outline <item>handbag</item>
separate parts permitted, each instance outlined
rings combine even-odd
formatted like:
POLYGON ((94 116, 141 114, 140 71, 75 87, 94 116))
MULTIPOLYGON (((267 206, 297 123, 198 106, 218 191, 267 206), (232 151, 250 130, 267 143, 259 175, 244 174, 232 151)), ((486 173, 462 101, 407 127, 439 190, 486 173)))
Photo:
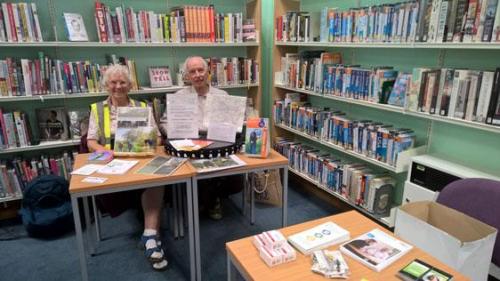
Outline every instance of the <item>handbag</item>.
MULTIPOLYGON (((265 172, 258 172, 250 173, 248 178, 250 187, 248 190, 254 191, 255 202, 263 203, 278 206, 282 206, 282 195, 283 189, 280 178, 280 173, 278 169, 273 170, 269 170, 265 172)), ((250 196, 246 197, 250 199, 250 196)))

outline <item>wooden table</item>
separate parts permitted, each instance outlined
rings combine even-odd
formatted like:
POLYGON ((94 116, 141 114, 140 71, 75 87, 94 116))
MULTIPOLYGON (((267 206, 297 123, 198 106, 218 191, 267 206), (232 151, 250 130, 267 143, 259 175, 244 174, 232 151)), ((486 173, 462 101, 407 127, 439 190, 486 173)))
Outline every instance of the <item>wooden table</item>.
MULTIPOLYGON (((264 159, 247 157, 243 154, 237 154, 237 156, 247 164, 245 166, 208 173, 196 174, 193 178, 193 196, 194 218, 194 223, 196 258, 196 269, 197 281, 201 281, 201 266, 200 243, 199 224, 198 201, 198 181, 203 179, 228 176, 232 175, 245 174, 266 170, 277 169, 283 169, 282 215, 282 227, 286 226, 287 220, 287 201, 288 179, 288 159, 272 149, 271 149, 268 157, 264 159)), ((254 193, 250 191, 251 197, 251 222, 254 223, 254 193)))
MULTIPOLYGON (((279 280, 288 281, 299 280, 301 281, 328 280, 321 275, 311 272, 311 258, 298 252, 296 260, 286 264, 282 264, 272 268, 268 267, 260 257, 258 251, 252 243, 252 237, 247 237, 242 239, 226 243, 227 259, 228 280, 234 280, 236 274, 233 267, 247 280, 260 280, 264 281, 279 280)), ((401 280, 395 276, 398 271, 414 259, 417 258, 422 260, 453 275, 455 281, 464 280, 470 280, 454 270, 423 251, 415 247, 409 252, 391 265, 380 272, 376 272, 363 265, 359 262, 343 254, 349 266, 351 273, 349 280, 358 280, 365 279, 370 281, 393 280, 401 280)), ((286 238, 290 235, 313 227, 328 221, 332 221, 350 232, 351 238, 354 238, 375 228, 381 229, 390 234, 390 232, 381 228, 375 223, 356 211, 350 211, 344 213, 311 221, 280 229, 280 230, 286 238)), ((334 250, 338 249, 338 245, 328 248, 334 250)))
MULTIPOLYGON (((107 178, 107 181, 101 184, 85 183, 81 181, 87 176, 75 175, 71 176, 69 192, 71 196, 72 206, 74 216, 77 244, 79 252, 81 272, 83 281, 87 281, 88 277, 85 245, 84 244, 78 202, 78 198, 92 197, 97 195, 132 190, 163 186, 172 184, 185 183, 187 191, 189 250, 190 258, 191 280, 195 280, 195 271, 196 267, 195 260, 195 249, 193 223, 192 190, 192 178, 196 173, 193 167, 186 163, 181 166, 170 176, 160 175, 138 174, 134 173, 141 168, 154 157, 144 157, 142 158, 119 158, 130 160, 140 160, 137 164, 124 175, 116 175, 92 174, 92 176, 107 178)), ((89 154, 78 154, 75 159, 74 170, 85 165, 89 154)), ((85 219, 87 222, 87 227, 89 227, 88 205, 87 200, 83 200, 85 219)), ((155 156, 165 155, 163 148, 159 147, 155 156)))

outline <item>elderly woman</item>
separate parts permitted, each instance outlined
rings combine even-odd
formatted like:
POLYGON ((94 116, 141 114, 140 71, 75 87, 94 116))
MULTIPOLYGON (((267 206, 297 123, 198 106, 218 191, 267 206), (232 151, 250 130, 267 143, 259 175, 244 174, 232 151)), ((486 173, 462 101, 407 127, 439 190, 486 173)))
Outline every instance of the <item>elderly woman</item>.
MULTIPOLYGON (((108 68, 105 73, 103 79, 104 84, 109 96, 105 101, 91 104, 91 111, 87 141, 88 148, 93 151, 112 150, 113 140, 117 125, 117 107, 132 107, 137 106, 146 107, 146 104, 129 98, 128 93, 131 87, 131 78, 127 67, 120 65, 113 65, 108 68)), ((141 190, 141 203, 144 216, 144 231, 141 239, 141 243, 145 249, 145 255, 150 261, 154 270, 161 270, 165 269, 168 263, 161 247, 161 242, 159 237, 160 217, 164 192, 164 188, 150 188, 145 190, 141 190)), ((156 127, 152 114, 150 114, 150 118, 151 126, 156 127)), ((115 200, 114 203, 121 204, 120 200, 115 200)))

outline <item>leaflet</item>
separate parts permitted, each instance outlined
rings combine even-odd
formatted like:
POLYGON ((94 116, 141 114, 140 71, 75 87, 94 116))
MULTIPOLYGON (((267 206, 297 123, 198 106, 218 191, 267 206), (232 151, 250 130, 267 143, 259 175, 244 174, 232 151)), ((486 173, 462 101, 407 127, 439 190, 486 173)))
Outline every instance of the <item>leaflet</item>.
POLYGON ((125 160, 115 159, 110 162, 98 170, 98 173, 105 174, 112 174, 110 175, 116 174, 116 175, 120 174, 124 174, 130 169, 138 163, 140 161, 134 160, 125 160))
POLYGON ((71 172, 72 175, 83 175, 87 176, 90 175, 100 169, 104 167, 106 165, 91 164, 87 164, 71 172))
POLYGON ((197 106, 198 99, 197 94, 191 93, 184 93, 182 94, 168 94, 166 99, 167 101, 166 109, 167 113, 167 135, 169 139, 186 138, 198 138, 198 126, 196 117, 198 105, 197 106))

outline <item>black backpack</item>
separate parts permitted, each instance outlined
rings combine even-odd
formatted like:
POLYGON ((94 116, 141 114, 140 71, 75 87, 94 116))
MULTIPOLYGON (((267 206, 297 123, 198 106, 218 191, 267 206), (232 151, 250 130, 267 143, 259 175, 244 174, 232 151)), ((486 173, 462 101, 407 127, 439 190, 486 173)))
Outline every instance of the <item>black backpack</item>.
POLYGON ((61 235, 73 229, 73 218, 68 181, 62 177, 53 175, 45 175, 37 178, 30 183, 23 192, 22 206, 20 212, 24 226, 30 236, 44 238, 53 238, 61 235))

